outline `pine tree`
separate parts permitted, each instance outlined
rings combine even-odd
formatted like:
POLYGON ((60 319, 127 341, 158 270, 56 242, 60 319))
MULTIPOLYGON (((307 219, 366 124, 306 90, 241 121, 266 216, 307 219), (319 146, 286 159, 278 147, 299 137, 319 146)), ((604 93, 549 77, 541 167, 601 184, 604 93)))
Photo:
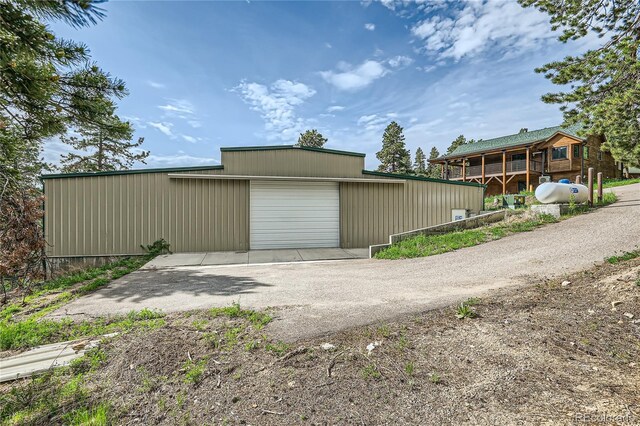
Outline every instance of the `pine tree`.
MULTIPOLYGON (((434 178, 441 178, 441 169, 439 165, 429 162, 426 173, 427 177, 434 178)), ((438 150, 435 146, 430 150, 429 160, 437 159, 440 155, 438 150)))
POLYGON ((393 120, 386 128, 383 135, 382 148, 376 155, 381 164, 378 168, 379 171, 383 172, 407 174, 412 172, 412 167, 410 153, 406 148, 405 142, 405 138, 403 134, 403 128, 393 120))
POLYGON ((447 155, 449 155, 453 153, 458 147, 464 145, 468 143, 464 135, 460 135, 454 140, 448 148, 446 154, 447 155))
POLYGON ((415 154, 414 173, 421 176, 425 176, 427 170, 425 162, 425 156, 423 150, 419 147, 418 147, 415 154))
POLYGON ((145 159, 149 156, 149 151, 138 150, 145 138, 139 138, 135 144, 130 142, 134 131, 129 122, 121 122, 117 116, 113 116, 109 126, 90 126, 79 129, 78 133, 82 137, 74 136, 60 138, 64 142, 81 153, 70 153, 62 156, 63 172, 96 172, 129 169, 136 161, 145 163, 145 159))
POLYGON ((640 165, 640 2, 636 0, 568 0, 560 2, 552 0, 519 0, 524 7, 532 6, 549 15, 553 30, 560 30, 559 41, 575 40, 590 35, 601 37, 604 41, 600 48, 590 50, 579 56, 567 56, 562 60, 549 63, 535 70, 553 83, 562 86, 564 92, 550 93, 542 97, 543 103, 558 104, 564 115, 565 124, 582 124, 585 128, 580 132, 584 135, 604 135, 603 148, 609 150, 616 160, 632 165, 640 165))
POLYGON ((0 160, 0 186, 6 181, 34 183, 42 170, 41 153, 44 139, 66 134, 69 129, 93 125, 101 126, 115 107, 113 99, 125 96, 127 92, 123 82, 112 77, 90 62, 88 51, 82 44, 56 37, 40 19, 61 20, 75 27, 91 25, 104 16, 103 10, 94 5, 100 1, 80 0, 43 1, 39 0, 0 0, 0 106, 0 141, 3 145, 0 160))
POLYGON ((325 137, 315 129, 312 129, 300 134, 297 145, 300 146, 306 146, 311 147, 322 148, 327 141, 325 137))

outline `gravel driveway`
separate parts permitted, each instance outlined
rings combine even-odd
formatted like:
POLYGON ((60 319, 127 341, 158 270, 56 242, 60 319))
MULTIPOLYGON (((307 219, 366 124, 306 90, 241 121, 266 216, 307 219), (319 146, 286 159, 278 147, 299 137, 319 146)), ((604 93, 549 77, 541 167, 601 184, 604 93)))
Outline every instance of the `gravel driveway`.
POLYGON ((370 260, 353 260, 273 265, 176 267, 153 271, 141 270, 115 281, 105 288, 66 305, 53 315, 95 316, 121 313, 144 308, 155 308, 168 312, 229 305, 236 300, 243 306, 257 309, 271 307, 276 310, 276 320, 269 326, 271 335, 287 340, 316 335, 455 303, 472 296, 479 296, 490 290, 534 282, 547 278, 555 278, 587 268, 613 254, 634 249, 640 246, 640 184, 614 188, 620 201, 610 206, 526 233, 517 234, 500 240, 432 257, 394 261, 370 260))

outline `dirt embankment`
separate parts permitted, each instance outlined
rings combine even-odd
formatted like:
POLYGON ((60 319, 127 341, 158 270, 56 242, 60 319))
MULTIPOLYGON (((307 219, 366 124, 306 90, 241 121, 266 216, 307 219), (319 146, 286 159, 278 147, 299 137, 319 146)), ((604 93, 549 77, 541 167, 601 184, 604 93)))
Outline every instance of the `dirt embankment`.
POLYGON ((268 327, 259 332, 239 319, 209 318, 202 312, 172 317, 168 326, 146 334, 128 334, 106 346, 107 362, 90 381, 96 402, 108 402, 120 424, 388 424, 595 424, 636 423, 640 421, 640 290, 640 258, 617 265, 606 264, 566 279, 572 282, 563 286, 559 281, 533 283, 528 288, 506 291, 473 305, 478 318, 458 320, 453 307, 426 313, 390 323, 358 328, 288 346, 267 343, 268 327), (190 374, 196 365, 201 367, 195 381, 190 374), (327 342, 334 348, 321 348, 327 342))

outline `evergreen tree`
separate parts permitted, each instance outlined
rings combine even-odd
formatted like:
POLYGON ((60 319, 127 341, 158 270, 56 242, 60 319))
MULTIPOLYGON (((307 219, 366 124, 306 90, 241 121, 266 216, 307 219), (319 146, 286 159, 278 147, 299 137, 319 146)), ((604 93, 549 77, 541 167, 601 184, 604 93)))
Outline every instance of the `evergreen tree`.
POLYGON ((552 0, 519 0, 524 7, 533 6, 549 15, 553 30, 561 30, 560 41, 576 40, 590 34, 601 37, 605 40, 600 48, 588 51, 579 56, 569 56, 560 61, 554 61, 536 69, 552 82, 563 87, 564 92, 546 94, 541 98, 545 103, 559 104, 566 124, 584 124, 583 135, 600 134, 605 136, 604 148, 610 151, 616 160, 633 165, 640 164, 640 61, 638 56, 640 52, 640 2, 636 0, 568 0, 560 2, 552 0))
POLYGON ((136 143, 130 143, 134 131, 129 122, 121 122, 117 116, 112 116, 110 127, 98 126, 86 126, 78 130, 80 136, 62 137, 61 140, 82 153, 70 153, 62 156, 63 172, 94 172, 129 169, 136 161, 144 163, 150 152, 137 149, 142 145, 144 138, 139 138, 136 143))
POLYGON ((414 173, 421 176, 425 176, 427 170, 425 162, 425 156, 423 150, 419 147, 418 147, 415 154, 414 173))
MULTIPOLYGON (((432 178, 441 178, 441 169, 439 165, 430 162, 427 167, 426 176, 432 178)), ((430 150, 429 160, 437 159, 440 155, 438 150, 435 146, 430 150)))
POLYGON ((393 120, 386 128, 383 135, 382 148, 376 155, 381 164, 377 169, 382 172, 406 174, 412 172, 412 167, 410 153, 406 148, 405 143, 405 138, 403 134, 403 128, 393 120))
POLYGON ((297 144, 299 146, 306 146, 311 147, 322 148, 327 141, 325 137, 315 129, 312 129, 300 134, 297 144))
POLYGON ((127 92, 123 82, 110 76, 90 61, 87 49, 81 44, 56 37, 40 19, 61 20, 75 27, 87 26, 104 17, 103 11, 95 6, 96 0, 68 0, 52 1, 30 0, 0 0, 0 106, 0 140, 2 147, 0 154, 0 187, 4 182, 33 183, 42 169, 41 153, 43 141, 48 138, 65 134, 71 128, 79 129, 86 125, 110 127, 106 119, 115 107, 113 99, 125 96, 127 92))
POLYGON ((447 155, 449 155, 453 153, 458 147, 466 144, 469 143, 463 135, 460 135, 454 140, 448 148, 446 154, 447 155))

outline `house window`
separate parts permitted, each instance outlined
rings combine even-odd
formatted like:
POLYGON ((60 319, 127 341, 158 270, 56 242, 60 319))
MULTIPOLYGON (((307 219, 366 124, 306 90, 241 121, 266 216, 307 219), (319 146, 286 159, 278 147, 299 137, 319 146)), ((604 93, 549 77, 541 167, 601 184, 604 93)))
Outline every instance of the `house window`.
POLYGON ((598 151, 597 153, 597 157, 598 161, 602 161, 603 157, 603 155, 602 151, 598 151))
POLYGON ((583 150, 583 158, 585 159, 589 159, 589 147, 587 146, 585 146, 583 150))
POLYGON ((560 147, 553 147, 552 150, 552 159, 554 160, 558 160, 567 159, 567 148, 566 146, 562 146, 560 147))
POLYGON ((580 146, 579 144, 575 144, 573 145, 572 146, 573 154, 573 158, 580 158, 580 146))

